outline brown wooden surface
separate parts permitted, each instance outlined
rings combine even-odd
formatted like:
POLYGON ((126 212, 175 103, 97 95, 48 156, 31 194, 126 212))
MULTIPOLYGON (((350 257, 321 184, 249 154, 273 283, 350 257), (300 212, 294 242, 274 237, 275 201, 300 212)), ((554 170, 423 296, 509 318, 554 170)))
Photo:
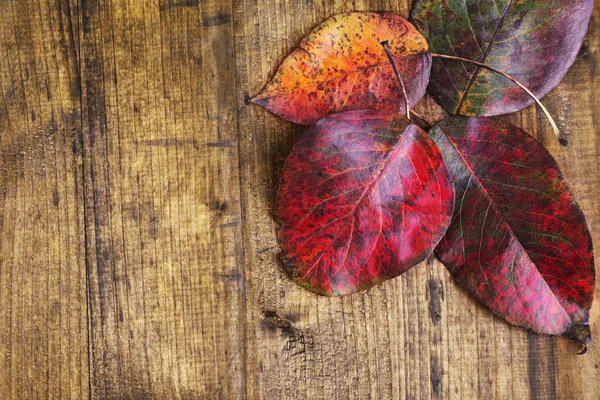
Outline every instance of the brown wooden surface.
MULTIPOLYGON (((363 294, 332 299, 315 296, 293 285, 278 267, 273 206, 279 175, 285 158, 301 129, 244 102, 261 88, 284 57, 310 29, 330 15, 349 10, 389 10, 407 16, 411 1, 209 0, 0 0, 0 399, 355 399, 522 399, 600 399, 600 351, 594 343, 586 355, 576 356, 577 346, 566 340, 537 336, 507 325, 479 306, 456 286, 441 264, 432 260, 363 294)), ((596 7, 584 50, 561 85, 543 100, 571 143, 566 150, 557 144, 542 114, 533 107, 508 118, 538 137, 557 158, 587 215, 596 247, 600 244, 600 79, 596 65, 600 46, 600 5, 596 7)), ((592 332, 597 344, 600 333, 600 303, 592 311, 592 332)))

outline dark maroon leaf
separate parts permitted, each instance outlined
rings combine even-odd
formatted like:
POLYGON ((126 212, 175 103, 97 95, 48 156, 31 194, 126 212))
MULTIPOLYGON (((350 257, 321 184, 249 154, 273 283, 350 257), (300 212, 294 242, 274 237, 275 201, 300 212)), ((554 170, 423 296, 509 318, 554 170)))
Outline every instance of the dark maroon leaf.
POLYGON ((593 299, 595 276, 591 237, 584 217, 552 156, 535 140, 521 129, 503 121, 486 118, 451 117, 435 126, 429 133, 440 149, 455 185, 456 201, 454 216, 446 234, 434 251, 459 283, 492 311, 513 324, 546 334, 567 336, 585 342, 589 340, 589 311, 593 299))
MULTIPOLYGON (((500 0, 416 0, 410 18, 428 41, 431 52, 462 57, 485 63, 512 76, 529 88, 538 97, 544 96, 560 82, 574 61, 585 36, 593 5, 593 0, 500 0)), ((470 64, 435 58, 433 64, 431 79, 428 89, 431 95, 450 113, 472 116, 487 116, 504 114, 520 110, 534 102, 524 91, 505 78, 488 70, 470 64)))
POLYGON ((284 268, 297 283, 319 295, 344 295, 366 289, 402 273, 429 255, 444 233, 452 215, 454 193, 439 151, 424 132, 405 118, 397 117, 375 110, 359 110, 334 114, 322 119, 308 129, 293 149, 285 164, 277 201, 277 216, 281 225, 278 234, 284 268))

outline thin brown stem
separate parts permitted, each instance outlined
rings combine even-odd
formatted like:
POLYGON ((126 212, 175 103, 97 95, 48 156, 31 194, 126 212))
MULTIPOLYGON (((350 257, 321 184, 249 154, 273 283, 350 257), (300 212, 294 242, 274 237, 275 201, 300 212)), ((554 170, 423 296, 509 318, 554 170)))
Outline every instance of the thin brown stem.
POLYGON ((454 60, 473 64, 485 68, 498 74, 513 82, 526 92, 539 106, 545 114, 549 121, 555 135, 558 139, 561 145, 565 146, 569 143, 565 138, 561 136, 560 132, 554 120, 547 109, 535 95, 528 88, 511 76, 495 68, 483 63, 461 57, 439 54, 431 53, 432 57, 454 60))
POLYGON ((401 77, 397 69, 397 67, 392 55, 391 50, 389 46, 388 40, 380 42, 383 47, 390 62, 401 87, 405 102, 406 112, 406 117, 410 120, 410 105, 405 86, 401 77))

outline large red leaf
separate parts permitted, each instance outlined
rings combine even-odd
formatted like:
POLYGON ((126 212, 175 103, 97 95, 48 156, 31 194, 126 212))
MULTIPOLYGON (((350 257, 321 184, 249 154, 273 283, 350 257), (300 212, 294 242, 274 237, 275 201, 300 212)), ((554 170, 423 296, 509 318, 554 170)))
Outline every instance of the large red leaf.
POLYGON ((511 323, 545 334, 568 336, 583 342, 589 340, 588 318, 593 297, 595 277, 591 237, 584 217, 552 156, 535 140, 521 129, 503 121, 485 118, 452 117, 435 126, 429 133, 440 149, 455 185, 456 203, 453 219, 445 236, 435 250, 436 254, 460 284, 491 310, 511 323))
POLYGON ((278 234, 284 268, 297 283, 318 294, 327 295, 343 295, 367 289, 383 281, 399 275, 429 255, 444 233, 450 220, 453 207, 454 193, 439 151, 426 133, 406 119, 397 117, 375 110, 359 110, 334 114, 320 120, 305 133, 294 147, 285 164, 277 202, 277 216, 281 225, 278 234))
POLYGON ((310 124, 331 113, 346 110, 372 108, 405 114, 405 101, 390 63, 380 42, 389 41, 390 48, 406 88, 410 104, 414 105, 423 97, 428 83, 431 66, 431 59, 425 38, 405 18, 389 13, 353 12, 334 16, 315 28, 281 64, 274 77, 252 101, 279 116, 299 124, 310 124))
MULTIPOLYGON (((560 82, 574 61, 585 36, 594 0, 416 0, 411 13, 411 19, 428 40, 432 52, 461 57, 485 63, 513 76, 539 97, 544 96, 560 82)), ((516 85, 496 73, 473 65, 452 60, 434 59, 429 92, 449 113, 473 116, 487 116, 505 114, 520 110, 533 103, 532 99, 516 85)))

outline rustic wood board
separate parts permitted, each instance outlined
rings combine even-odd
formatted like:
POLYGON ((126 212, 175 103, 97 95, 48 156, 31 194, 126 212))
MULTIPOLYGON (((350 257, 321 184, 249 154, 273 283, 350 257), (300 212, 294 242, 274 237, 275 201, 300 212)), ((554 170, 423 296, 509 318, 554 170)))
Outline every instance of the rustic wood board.
MULTIPOLYGON (((333 299, 317 297, 293 285, 280 269, 272 215, 278 179, 284 160, 302 129, 245 102, 262 87, 285 56, 311 28, 330 15, 349 10, 388 10, 407 16, 411 1, 215 0, 0 0, 0 399, 74 398, 123 399, 428 399, 522 399, 600 399, 600 354, 595 343, 586 355, 576 356, 578 347, 568 341, 529 334, 494 317, 461 291, 438 261, 430 261, 361 295, 333 299)), ((600 247, 600 107, 597 62, 600 45, 600 9, 597 4, 584 49, 563 83, 543 100, 571 143, 566 149, 558 146, 542 114, 533 107, 509 118, 540 139, 559 161, 589 221, 594 241, 600 247)), ((592 334, 600 336, 599 301, 592 310, 592 334)), ((419 107, 425 114, 436 107, 426 102, 419 107)))

